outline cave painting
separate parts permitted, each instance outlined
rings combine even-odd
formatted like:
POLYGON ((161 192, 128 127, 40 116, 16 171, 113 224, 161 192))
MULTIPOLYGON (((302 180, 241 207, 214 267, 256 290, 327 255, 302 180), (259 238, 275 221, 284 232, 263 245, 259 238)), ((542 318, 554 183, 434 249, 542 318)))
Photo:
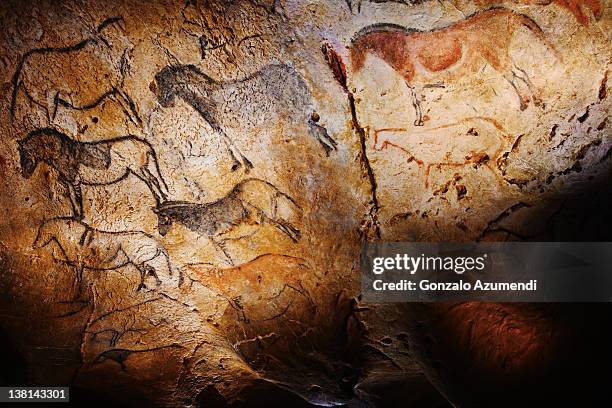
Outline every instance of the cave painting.
POLYGON ((362 69, 367 55, 371 54, 383 60, 402 76, 412 95, 412 102, 416 115, 415 126, 424 126, 421 103, 417 87, 429 87, 436 83, 454 80, 481 69, 485 62, 502 75, 518 95, 520 110, 525 110, 530 100, 538 106, 542 103, 526 72, 514 64, 509 53, 509 46, 516 31, 526 26, 534 38, 545 44, 554 55, 558 55, 555 49, 537 23, 528 17, 510 10, 498 8, 477 13, 461 21, 440 29, 425 32, 390 24, 380 24, 369 26, 361 30, 354 36, 350 48, 350 55, 353 73, 357 73, 362 69))
POLYGON ((54 253, 55 259, 76 268, 76 283, 81 284, 84 270, 100 271, 114 271, 132 264, 140 272, 140 283, 137 290, 145 288, 145 280, 148 275, 153 276, 158 284, 162 284, 158 272, 164 270, 164 276, 172 276, 173 272, 168 253, 164 247, 152 236, 141 231, 122 231, 118 232, 97 230, 77 219, 69 217, 59 217, 44 221, 40 226, 33 247, 37 249, 45 247, 52 243, 56 244, 59 251, 59 259, 54 253))
POLYGON ((74 216, 80 219, 84 217, 81 186, 104 186, 120 182, 132 174, 144 182, 152 193, 157 203, 167 198, 167 186, 161 174, 155 151, 147 141, 131 135, 95 142, 80 142, 72 139, 63 133, 51 128, 33 130, 23 139, 19 141, 19 153, 22 177, 30 178, 39 163, 44 163, 58 172, 58 181, 66 187, 74 216))
POLYGON ((415 162, 423 172, 425 188, 429 188, 429 177, 432 168, 459 167, 470 165, 477 167, 481 165, 487 167, 499 181, 500 176, 496 172, 492 163, 496 163, 504 149, 510 147, 513 142, 513 137, 505 132, 503 128, 496 120, 485 117, 472 117, 457 122, 430 128, 421 128, 420 130, 400 128, 386 128, 374 130, 374 149, 379 151, 389 148, 398 149, 407 156, 407 163, 415 162))
POLYGON ((52 125, 59 106, 76 110, 86 110, 95 108, 107 100, 112 100, 118 103, 129 120, 138 125, 142 125, 142 121, 137 111, 135 103, 123 88, 125 78, 129 70, 128 58, 130 50, 127 46, 122 46, 120 41, 114 42, 107 31, 121 23, 122 18, 113 16, 99 25, 94 35, 74 45, 63 47, 36 48, 29 51, 22 57, 12 79, 13 88, 10 109, 12 119, 16 114, 19 91, 22 90, 28 101, 42 109, 46 114, 48 125, 52 125))
POLYGON ((308 349, 313 346, 305 342, 295 341, 296 333, 306 333, 312 329, 313 320, 316 316, 317 306, 311 294, 312 287, 308 285, 304 278, 315 273, 304 259, 283 255, 268 253, 235 267, 221 269, 200 265, 188 265, 183 270, 185 275, 213 290, 227 303, 221 321, 228 339, 232 344, 252 366, 264 370, 269 363, 270 357, 277 359, 285 359, 297 350, 308 349), (268 336, 258 337, 262 333, 269 333, 268 336), (249 341, 249 339, 258 339, 258 341, 249 341), (268 358, 261 358, 264 353, 268 358))
MULTIPOLYGON (((602 13, 602 9, 600 0, 512 0, 513 3, 531 5, 546 5, 555 4, 560 7, 564 8, 573 14, 577 21, 581 24, 588 27, 589 25, 589 14, 591 13, 596 20, 600 18, 602 13)), ((476 4, 481 5, 491 5, 499 3, 501 2, 497 0, 475 0, 476 4)))
MULTIPOLYGON (((558 6, 564 8, 574 15, 577 21, 584 26, 589 26, 589 14, 591 13, 596 20, 600 18, 602 13, 601 0, 508 0, 507 2, 523 5, 534 6, 546 6, 554 3, 558 6)), ((416 4, 423 3, 423 0, 368 0, 369 3, 397 3, 411 6, 416 4)), ((345 0, 350 11, 360 13, 362 8, 363 0, 345 0)), ((480 6, 491 6, 505 3, 506 1, 502 0, 473 0, 473 2, 480 6)))
POLYGON ((287 124, 304 124, 308 126, 308 131, 320 144, 327 154, 336 149, 336 142, 319 123, 320 118, 314 110, 310 93, 303 79, 292 67, 282 64, 271 64, 245 78, 234 81, 219 82, 211 78, 194 65, 178 65, 166 67, 155 75, 156 84, 154 88, 160 104, 164 107, 171 106, 176 98, 180 98, 195 109, 223 139, 234 161, 232 171, 244 166, 247 171, 254 165, 235 147, 231 137, 226 133, 226 128, 232 126, 228 122, 234 119, 229 112, 242 112, 238 125, 241 133, 245 133, 252 129, 259 128, 280 118, 287 124), (256 123, 249 122, 254 118, 260 122, 256 123))
POLYGON ((158 217, 158 228, 160 235, 164 236, 168 233, 174 222, 178 222, 189 229, 210 240, 217 250, 223 254, 230 265, 234 264, 231 256, 225 248, 225 242, 229 239, 240 239, 253 236, 263 225, 273 225, 295 243, 302 237, 300 232, 287 218, 296 216, 302 211, 295 201, 272 184, 262 180, 251 178, 242 181, 235 185, 233 189, 223 197, 215 201, 207 203, 193 203, 182 201, 167 201, 163 203, 154 210, 158 217), (256 226, 255 233, 250 229, 246 232, 240 229, 241 226, 256 226))

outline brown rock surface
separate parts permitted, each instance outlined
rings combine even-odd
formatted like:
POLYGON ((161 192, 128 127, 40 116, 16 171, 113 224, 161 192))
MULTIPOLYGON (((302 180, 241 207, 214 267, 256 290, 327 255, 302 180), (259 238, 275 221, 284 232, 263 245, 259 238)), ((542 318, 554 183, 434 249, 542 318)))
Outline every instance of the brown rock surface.
MULTIPOLYGON (((0 159, 0 212, 0 324, 6 348, 23 369, 14 381, 43 385, 70 384, 77 390, 135 406, 299 406, 320 405, 391 406, 400 399, 408 406, 438 407, 491 401, 473 390, 519 387, 530 375, 546 378, 574 346, 584 346, 581 370, 591 362, 589 324, 608 324, 608 309, 496 304, 427 305, 363 304, 359 296, 359 251, 363 241, 566 240, 610 240, 609 182, 612 152, 609 114, 610 2, 606 0, 539 1, 303 1, 299 0, 189 1, 9 1, 1 4, 0 71, 2 79, 0 159)), ((497 406, 514 401, 507 396, 497 406)))

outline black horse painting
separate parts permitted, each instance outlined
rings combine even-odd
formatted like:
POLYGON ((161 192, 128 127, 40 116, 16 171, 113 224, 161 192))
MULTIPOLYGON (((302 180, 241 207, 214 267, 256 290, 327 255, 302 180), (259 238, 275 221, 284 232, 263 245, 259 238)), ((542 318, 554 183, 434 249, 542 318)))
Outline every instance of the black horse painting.
POLYGON ((122 27, 123 20, 120 16, 107 19, 99 25, 94 35, 75 44, 63 47, 49 47, 32 49, 23 55, 12 78, 13 89, 10 108, 11 119, 14 118, 17 108, 17 98, 20 90, 33 105, 46 111, 47 125, 52 125, 59 106, 74 110, 88 110, 99 106, 107 100, 111 100, 119 104, 127 118, 138 126, 143 125, 135 103, 125 90, 125 80, 129 72, 129 56, 131 48, 128 38, 122 38, 112 34, 112 28, 116 26, 122 27))
POLYGON ((240 231, 240 227, 246 225, 255 226, 259 229, 266 224, 274 226, 295 243, 301 238, 301 232, 289 222, 288 218, 295 216, 297 212, 301 212, 300 208, 290 196, 282 192, 271 183, 258 179, 250 178, 239 183, 225 196, 213 202, 207 203, 193 203, 181 201, 168 201, 163 203, 154 210, 158 217, 158 227, 160 235, 166 235, 175 221, 185 226, 189 229, 210 240, 216 249, 222 252, 232 266, 232 258, 225 249, 224 242, 229 239, 238 239, 254 235, 254 233, 245 234, 240 231))
POLYGON ((266 66, 248 77, 233 81, 220 82, 211 78, 194 65, 174 65, 163 68, 155 77, 158 102, 164 107, 172 106, 176 98, 180 98, 196 110, 224 140, 235 162, 233 170, 243 166, 247 169, 252 168, 252 163, 235 147, 231 138, 227 135, 226 128, 231 127, 236 118, 227 112, 241 112, 239 122, 233 126, 243 132, 263 128, 278 120, 291 125, 306 125, 310 134, 321 144, 327 154, 336 149, 337 143, 319 123, 320 118, 314 109, 311 94, 304 80, 294 68, 283 64, 273 64, 266 66))
MULTIPOLYGON (((132 264, 140 272, 140 283, 137 290, 145 288, 145 278, 150 275, 154 277, 158 285, 163 283, 158 274, 163 271, 165 279, 172 276, 173 272, 168 253, 164 247, 152 236, 141 231, 104 231, 93 228, 81 221, 68 217, 59 217, 42 222, 32 247, 36 249, 45 247, 53 242, 58 246, 60 257, 55 259, 77 268, 76 284, 81 284, 84 269, 100 272, 117 270, 132 264)), ((180 286, 181 280, 179 271, 178 283, 180 286)))
POLYGON ((144 182, 149 188, 158 204, 168 197, 168 188, 161 174, 155 151, 148 142, 135 136, 129 135, 96 142, 79 142, 52 128, 43 128, 31 132, 19 142, 21 173, 24 178, 30 178, 39 163, 44 163, 57 171, 59 182, 66 187, 75 218, 83 219, 82 186, 104 186, 120 182, 132 174, 144 182))

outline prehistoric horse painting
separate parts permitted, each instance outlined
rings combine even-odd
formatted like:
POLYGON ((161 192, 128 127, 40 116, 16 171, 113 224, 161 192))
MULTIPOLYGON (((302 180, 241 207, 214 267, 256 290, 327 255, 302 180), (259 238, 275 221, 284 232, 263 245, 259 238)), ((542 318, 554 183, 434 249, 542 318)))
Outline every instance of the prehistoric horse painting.
MULTIPOLYGON (((570 11, 579 23, 585 26, 589 26, 589 19, 588 14, 590 9, 595 19, 599 19, 602 13, 601 0, 505 0, 471 0, 479 6, 485 6, 496 5, 507 2, 524 5, 532 6, 546 6, 551 4, 555 4, 570 11)), ((408 6, 423 3, 425 0, 368 0, 369 3, 395 3, 404 4, 408 6)), ((345 0, 351 12, 360 12, 362 7, 363 0, 345 0)), ((461 3, 458 1, 454 0, 454 3, 461 3)))
POLYGON ((475 166, 483 165, 488 168, 499 181, 500 176, 494 170, 491 163, 496 163, 504 149, 512 147, 513 139, 496 120, 485 117, 473 117, 436 127, 422 129, 417 132, 413 129, 397 128, 386 128, 374 130, 374 150, 381 151, 390 147, 398 149, 407 156, 407 163, 414 162, 425 172, 423 176, 425 187, 429 188, 429 177, 432 168, 475 166), (444 144, 440 145, 440 140, 445 140, 444 144))
POLYGON ((302 211, 295 201, 289 196, 267 181, 251 178, 240 182, 227 194, 218 200, 204 204, 179 201, 168 201, 161 204, 154 210, 158 217, 158 228, 160 235, 164 236, 168 233, 174 222, 178 222, 201 236, 208 238, 218 251, 222 252, 229 264, 234 265, 233 260, 225 248, 225 242, 229 239, 239 239, 254 235, 264 225, 274 226, 295 243, 301 238, 301 232, 287 219, 302 211), (255 232, 244 233, 241 226, 256 226, 255 232))
MULTIPOLYGON (((589 15, 588 17, 589 9, 595 19, 599 19, 602 14, 601 0, 511 0, 511 2, 519 4, 536 5, 546 5, 555 4, 566 9, 573 14, 577 21, 581 24, 588 27, 589 25, 589 15)), ((488 5, 501 3, 497 0, 474 0, 479 5, 488 5)))
POLYGON ((278 120, 291 124, 303 124, 308 126, 308 131, 320 144, 327 154, 336 148, 336 142, 318 122, 320 118, 314 109, 311 95, 303 78, 290 66, 280 64, 267 66, 248 77, 236 81, 218 82, 206 75, 194 65, 183 65, 167 66, 155 76, 158 101, 164 107, 171 106, 177 97, 183 100, 197 111, 223 139, 235 162, 233 170, 243 166, 247 169, 252 168, 252 164, 235 146, 225 129, 232 127, 238 128, 241 133, 271 125, 278 120), (230 112, 240 112, 239 123, 233 123, 236 119, 230 112))
POLYGON ((168 188, 161 174, 155 151, 147 141, 131 135, 95 142, 79 142, 52 128, 45 128, 32 131, 23 139, 18 142, 22 177, 27 178, 31 177, 39 163, 44 163, 57 171, 59 181, 67 189, 74 216, 80 219, 84 218, 81 186, 107 186, 122 181, 132 174, 144 182, 152 193, 157 203, 167 199, 168 188))
POLYGON ((519 108, 525 110, 530 100, 528 93, 535 104, 540 105, 541 101, 526 72, 514 64, 509 53, 509 46, 516 31, 524 27, 556 55, 556 50, 537 23, 527 16, 502 8, 496 8, 477 13, 461 21, 440 29, 424 32, 389 24, 380 24, 366 27, 355 35, 350 46, 350 55, 353 73, 357 73, 362 69, 367 55, 371 54, 383 60, 402 76, 412 95, 412 102, 416 115, 415 126, 424 126, 420 97, 417 91, 417 86, 426 87, 438 82, 453 81, 481 68, 484 61, 502 75, 515 91, 519 98, 519 108))
POLYGON ((114 271, 132 264, 140 273, 139 290, 145 287, 145 278, 149 275, 154 277, 158 285, 162 283, 158 275, 161 268, 165 269, 165 276, 171 276, 173 272, 168 254, 164 247, 152 236, 140 231, 127 231, 115 232, 98 230, 93 228, 81 221, 68 217, 58 217, 43 222, 38 231, 33 247, 37 249, 45 247, 52 243, 56 243, 60 258, 55 259, 76 268, 77 276, 77 283, 81 283, 84 269, 95 271, 114 271))
POLYGON ((107 31, 121 23, 122 18, 114 17, 106 20, 98 26, 95 35, 71 46, 40 48, 33 49, 24 54, 20 61, 12 79, 13 88, 10 109, 12 119, 15 113, 20 88, 29 101, 45 111, 49 126, 53 123, 59 106, 77 110, 87 110, 98 106, 108 99, 118 103, 128 118, 137 125, 142 125, 134 102, 124 89, 124 82, 129 70, 128 56, 130 46, 124 41, 115 40, 107 31))
POLYGON ((311 293, 312 287, 308 285, 308 279, 314 272, 304 259, 278 254, 264 254, 250 261, 234 267, 221 269, 208 267, 204 265, 190 265, 182 269, 184 273, 216 293, 227 305, 219 323, 224 333, 250 365, 264 370, 268 359, 262 358, 263 353, 267 356, 273 353, 274 358, 286 358, 289 352, 303 346, 299 339, 302 334, 312 329, 313 321, 317 314, 317 304, 311 293), (263 341, 253 342, 247 340, 264 336, 263 341), (274 347, 266 347, 273 343, 274 347))

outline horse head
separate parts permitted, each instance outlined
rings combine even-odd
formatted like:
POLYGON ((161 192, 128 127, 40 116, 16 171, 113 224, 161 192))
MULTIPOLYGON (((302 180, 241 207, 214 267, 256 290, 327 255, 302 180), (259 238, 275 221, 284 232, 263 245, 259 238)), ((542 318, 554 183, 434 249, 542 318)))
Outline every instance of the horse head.
POLYGON ((40 226, 38 230, 37 235, 32 245, 32 248, 37 249, 44 247, 49 244, 51 240, 55 237, 55 235, 52 230, 52 223, 49 221, 44 221, 40 226))
POLYGON ((157 94, 157 99, 162 107, 172 107, 177 96, 185 95, 192 92, 189 88, 193 86, 198 86, 198 94, 202 97, 207 97, 205 89, 199 85, 203 83, 213 84, 214 80, 202 72, 200 69, 193 65, 169 65, 160 70, 155 76, 155 87, 150 87, 157 94))
POLYGON ((37 161, 35 156, 29 146, 28 139, 18 141, 19 145, 18 149, 19 151, 21 172, 22 176, 27 179, 31 177, 37 166, 37 161))
POLYGON ((94 40, 98 40, 105 45, 109 49, 113 49, 113 42, 116 40, 120 40, 117 42, 125 42, 120 39, 121 36, 125 36, 123 33, 124 29, 122 24, 124 19, 121 17, 110 17, 105 20, 97 27, 96 34, 94 40))
POLYGON ((178 202, 171 201, 167 201, 160 204, 153 209, 158 218, 158 231, 161 236, 165 236, 171 228, 173 221, 173 216, 176 208, 180 206, 185 206, 178 202))
POLYGON ((415 74, 415 67, 410 53, 406 53, 403 46, 405 42, 410 35, 418 32, 418 30, 406 28, 398 25, 385 23, 383 24, 376 24, 366 27, 354 35, 350 49, 351 64, 353 72, 358 72, 363 68, 367 54, 371 54, 381 59, 390 66, 407 80, 411 81, 415 74))

